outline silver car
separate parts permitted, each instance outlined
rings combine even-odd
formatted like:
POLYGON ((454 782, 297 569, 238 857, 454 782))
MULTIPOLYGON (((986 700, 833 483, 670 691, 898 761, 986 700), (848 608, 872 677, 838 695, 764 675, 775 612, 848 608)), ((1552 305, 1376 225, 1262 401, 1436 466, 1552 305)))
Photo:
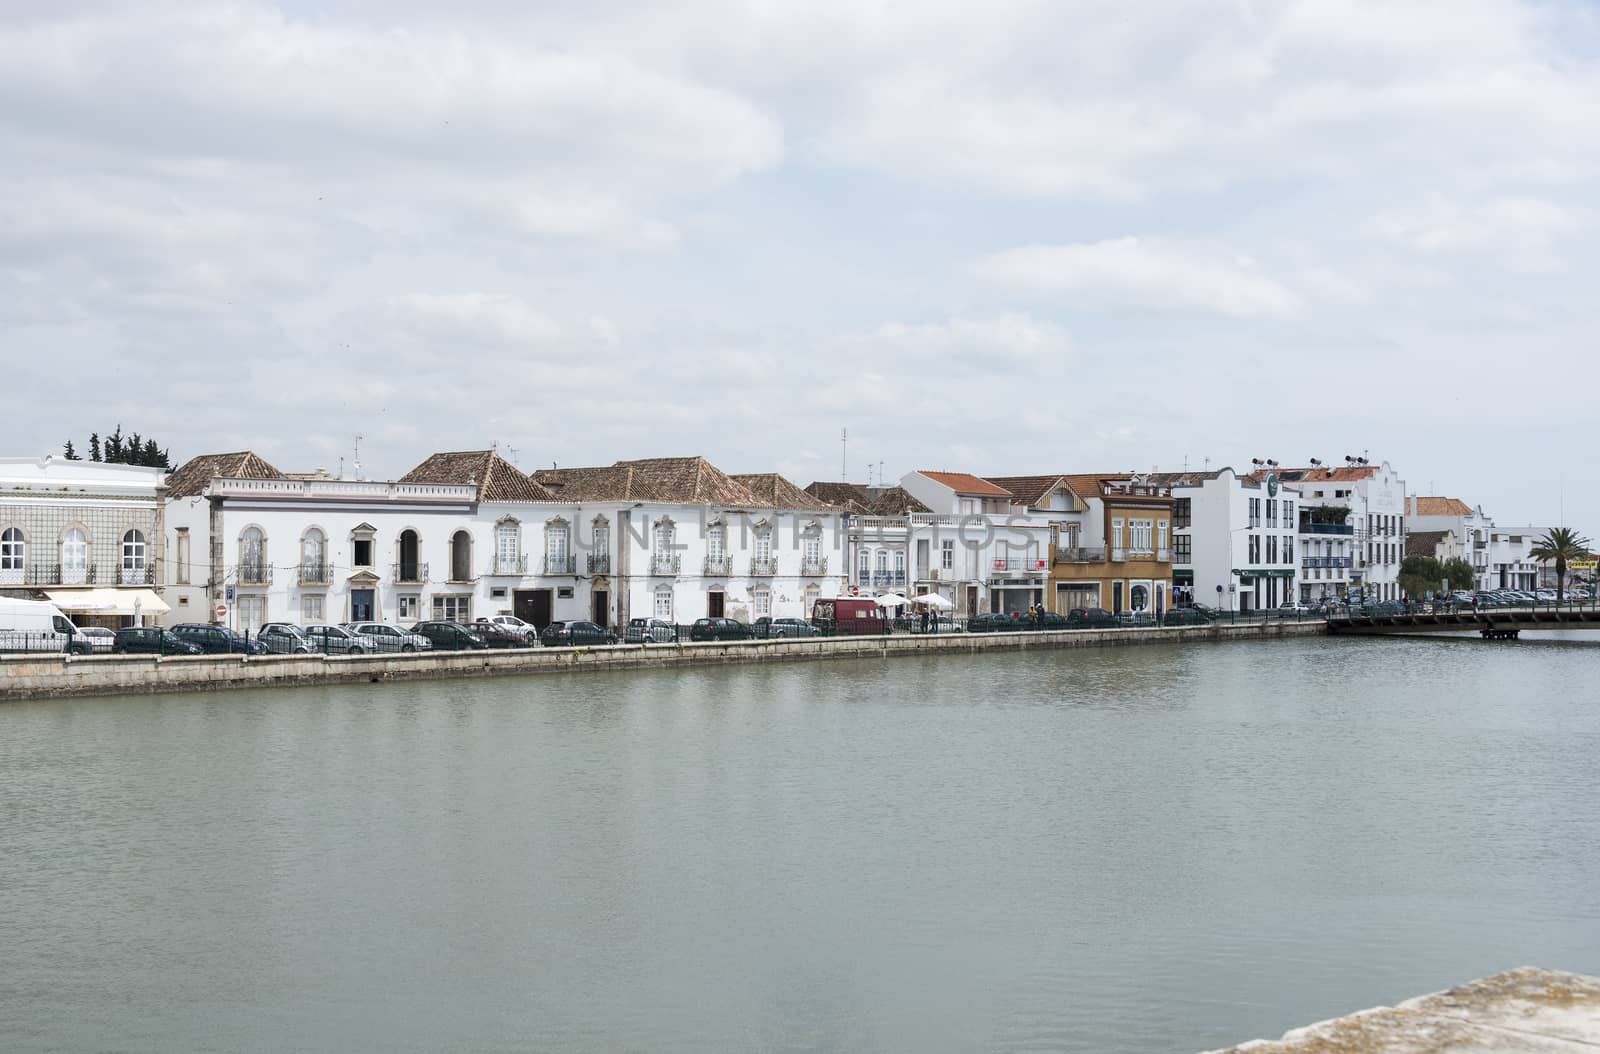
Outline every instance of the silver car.
POLYGON ((271 652, 277 654, 305 654, 317 649, 298 626, 289 623, 271 622, 262 625, 255 636, 271 652))
POLYGON ((340 626, 328 624, 314 624, 305 627, 305 632, 314 649, 329 654, 371 654, 377 651, 377 645, 372 638, 352 633, 340 626))
POLYGON ((513 615, 500 615, 490 618, 490 622, 506 627, 521 633, 531 644, 537 644, 539 639, 539 631, 536 627, 513 615))
POLYGON ((344 628, 373 642, 376 650, 380 652, 413 652, 432 649, 432 643, 427 637, 386 624, 374 622, 358 622, 345 624, 344 628))

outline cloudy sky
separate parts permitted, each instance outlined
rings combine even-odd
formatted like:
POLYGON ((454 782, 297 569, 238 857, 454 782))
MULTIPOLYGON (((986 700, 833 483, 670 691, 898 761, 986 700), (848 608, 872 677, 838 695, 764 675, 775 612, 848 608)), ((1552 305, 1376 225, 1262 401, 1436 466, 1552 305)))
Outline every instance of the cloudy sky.
POLYGON ((849 478, 935 467, 998 473, 1148 469, 1366 455, 1394 463, 1416 492, 1460 495, 1510 524, 1565 519, 1600 534, 1600 472, 1594 468, 1600 119, 1600 8, 1587 0, 1210 0, 1130 4, 1122 0, 807 0, 803 3, 345 0, 8 0, 0 27, 0 352, 6 367, 0 450, 39 454, 116 422, 162 439, 176 456, 249 447, 290 470, 348 463, 357 432, 368 475, 395 476, 435 449, 513 447, 522 468, 701 452, 729 471, 781 470, 799 483, 840 476, 840 429, 849 428, 849 478))

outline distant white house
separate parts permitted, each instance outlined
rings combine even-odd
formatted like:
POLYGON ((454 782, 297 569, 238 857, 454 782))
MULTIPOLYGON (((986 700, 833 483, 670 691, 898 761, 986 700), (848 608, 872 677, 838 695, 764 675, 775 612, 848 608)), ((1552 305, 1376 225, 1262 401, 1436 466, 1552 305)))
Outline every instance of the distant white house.
POLYGON ((1214 471, 1153 473, 1144 478, 1152 484, 1170 488, 1173 499, 1173 575, 1175 587, 1184 589, 1186 597, 1227 610, 1251 611, 1274 608, 1285 602, 1301 599, 1299 490, 1270 476, 1241 475, 1228 466, 1214 471))

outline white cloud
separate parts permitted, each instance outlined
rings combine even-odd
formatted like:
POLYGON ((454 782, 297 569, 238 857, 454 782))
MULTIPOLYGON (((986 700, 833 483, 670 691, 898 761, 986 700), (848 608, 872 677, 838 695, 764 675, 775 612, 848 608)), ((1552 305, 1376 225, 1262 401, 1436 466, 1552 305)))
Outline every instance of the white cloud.
POLYGON ((1199 311, 1239 318, 1288 315, 1300 309, 1301 299, 1285 285, 1262 273, 1251 259, 1181 246, 1124 238, 1091 244, 1026 246, 1002 251, 976 261, 972 267, 979 276, 1026 293, 1059 297, 1069 306, 1134 311, 1199 311))
POLYGON ((428 293, 410 293, 391 298, 389 302, 401 325, 414 324, 429 331, 429 336, 439 339, 468 335, 503 343, 536 345, 549 343, 561 335, 561 327, 550 318, 509 295, 471 292, 450 294, 428 293))

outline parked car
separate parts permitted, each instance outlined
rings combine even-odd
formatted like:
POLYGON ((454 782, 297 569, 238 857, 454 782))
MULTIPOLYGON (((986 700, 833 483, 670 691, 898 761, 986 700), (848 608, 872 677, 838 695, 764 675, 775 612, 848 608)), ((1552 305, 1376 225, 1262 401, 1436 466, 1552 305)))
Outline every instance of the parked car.
POLYGON ((329 624, 315 624, 305 627, 305 632, 314 649, 330 655, 367 655, 375 653, 377 649, 376 642, 368 637, 352 633, 341 626, 329 624))
POLYGON ((253 655, 269 654, 267 647, 258 640, 250 640, 229 628, 218 625, 198 624, 175 625, 170 629, 174 635, 199 647, 202 652, 209 654, 228 654, 233 653, 253 655))
POLYGON ((695 621, 691 626, 690 635, 691 641, 719 641, 752 639, 754 635, 749 625, 730 618, 703 618, 695 621))
POLYGON ((1002 632, 1014 631, 1029 628, 1026 624, 1003 613, 980 613, 969 618, 967 622, 967 631, 973 633, 1002 632))
POLYGON ((439 620, 432 620, 416 623, 410 632, 427 638, 435 650, 482 650, 490 647, 485 639, 462 624, 439 620))
POLYGON ((764 616, 757 619, 751 628, 755 636, 762 639, 801 638, 821 635, 821 631, 803 619, 791 617, 775 618, 764 616))
POLYGON ((624 642, 641 644, 652 643, 669 643, 677 640, 677 631, 675 625, 664 620, 652 618, 632 618, 624 631, 623 638, 624 642))
POLYGON ((508 627, 521 633, 530 646, 538 643, 539 635, 538 628, 514 615, 498 615, 487 620, 503 627, 508 627))
POLYGON ((274 622, 263 624, 257 634, 257 639, 271 652, 277 654, 306 654, 316 650, 313 644, 300 627, 289 623, 274 622))
POLYGON ((1070 628, 1071 622, 1067 616, 1054 612, 1044 612, 1039 615, 1034 624, 1035 628, 1043 630, 1062 630, 1070 628))
POLYGON ((1212 620, 1203 613, 1187 606, 1167 611, 1163 617, 1163 626, 1208 625, 1212 620))
POLYGON ((111 651, 116 654, 198 655, 204 653, 199 646, 178 637, 171 631, 160 627, 125 627, 114 632, 111 651))
POLYGON ((1286 601, 1270 611, 1273 617, 1298 619, 1309 616, 1314 610, 1311 606, 1292 601, 1286 601))
POLYGON ((540 643, 548 647, 570 647, 604 645, 612 645, 620 642, 617 634, 592 622, 586 621, 575 621, 561 622, 550 623, 540 634, 540 643))
POLYGON ((1120 626, 1120 622, 1109 610, 1102 608, 1076 608, 1068 610, 1068 616, 1069 627, 1074 629, 1089 628, 1104 628, 1120 626))
POLYGON ((531 646, 530 639, 522 629, 487 619, 479 619, 468 626, 472 632, 483 638, 491 648, 518 648, 531 646))
POLYGON ((71 653, 79 655, 112 653, 115 637, 115 631, 102 627, 75 627, 71 642, 71 653))
POLYGON ((413 652, 431 650, 432 642, 425 636, 384 623, 372 622, 345 623, 344 628, 353 633, 371 639, 377 652, 413 652))

